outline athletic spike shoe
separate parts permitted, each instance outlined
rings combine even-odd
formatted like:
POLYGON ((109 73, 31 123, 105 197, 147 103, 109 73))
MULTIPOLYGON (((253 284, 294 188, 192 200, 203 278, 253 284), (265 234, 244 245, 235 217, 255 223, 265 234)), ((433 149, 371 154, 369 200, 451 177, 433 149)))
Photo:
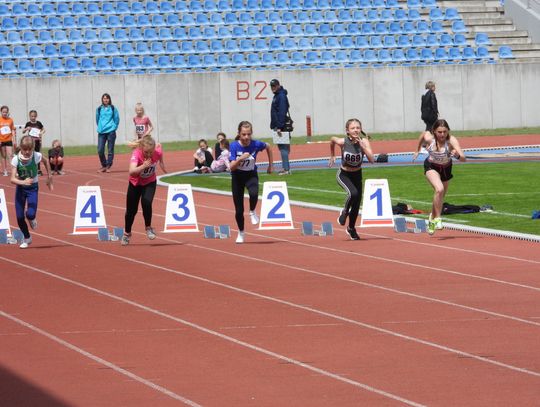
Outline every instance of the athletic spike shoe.
POLYGON ((436 222, 430 220, 428 223, 428 230, 427 230, 429 235, 433 235, 435 233, 436 227, 436 222))
POLYGON ((360 238, 355 228, 353 227, 354 228, 347 227, 346 231, 348 235, 349 235, 351 240, 360 240, 360 238))
POLYGON ((22 249, 25 249, 29 247, 29 246, 32 242, 32 238, 30 236, 27 240, 25 237, 19 247, 22 249))
POLYGON ((344 226, 345 225, 348 214, 348 213, 344 211, 346 210, 342 210, 340 213, 339 218, 338 216, 337 222, 342 226, 344 226))
POLYGON ((252 224, 255 225, 259 223, 259 219, 255 211, 250 211, 249 213, 250 219, 252 224))
POLYGON ((121 241, 121 245, 124 246, 125 246, 129 245, 130 241, 130 239, 131 235, 124 234, 122 237, 121 241))
POLYGON ((246 234, 242 231, 239 231, 238 234, 236 241, 237 244, 241 244, 244 243, 244 234, 246 234))
POLYGON ((153 240, 156 239, 156 235, 152 227, 148 227, 147 229, 146 227, 146 234, 149 240, 153 240))
POLYGON ((30 225, 31 229, 36 230, 38 225, 36 219, 31 219, 33 220, 29 220, 30 225))
POLYGON ((438 230, 442 230, 444 227, 443 228, 442 218, 435 218, 434 221, 436 225, 436 229, 438 230))

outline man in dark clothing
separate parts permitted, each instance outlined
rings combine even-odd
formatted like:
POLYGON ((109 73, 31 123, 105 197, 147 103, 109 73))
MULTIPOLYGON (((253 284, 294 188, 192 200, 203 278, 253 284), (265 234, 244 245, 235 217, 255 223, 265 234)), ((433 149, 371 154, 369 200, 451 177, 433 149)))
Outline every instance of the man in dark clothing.
POLYGON ((288 92, 282 87, 277 79, 273 79, 269 84, 274 95, 271 106, 271 120, 270 127, 274 132, 274 143, 277 145, 281 155, 282 169, 278 174, 281 175, 286 175, 290 174, 289 158, 290 148, 290 133, 286 135, 282 133, 284 128, 288 110, 289 110, 289 103, 287 95, 288 92))
POLYGON ((426 125, 426 131, 431 131, 434 123, 438 118, 439 114, 438 109, 437 99, 435 93, 435 83, 432 81, 428 81, 425 86, 426 90, 421 99, 421 118, 426 125))

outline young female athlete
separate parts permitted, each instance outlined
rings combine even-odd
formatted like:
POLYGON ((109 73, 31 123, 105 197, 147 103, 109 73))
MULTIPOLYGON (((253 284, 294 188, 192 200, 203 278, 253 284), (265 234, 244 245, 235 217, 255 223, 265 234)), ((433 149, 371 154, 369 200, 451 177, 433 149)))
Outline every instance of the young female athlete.
MULTIPOLYGON (((19 145, 20 151, 13 158, 11 162, 12 167, 11 178, 11 183, 16 185, 15 198, 15 206, 17 222, 20 229, 24 236, 20 248, 25 249, 33 242, 26 221, 27 218, 31 228, 36 230, 37 226, 36 216, 37 212, 39 184, 38 170, 39 164, 42 160, 42 154, 34 151, 35 146, 33 138, 29 135, 22 137, 19 145)), ((52 175, 47 160, 43 160, 44 166, 47 172, 47 185, 52 191, 52 175)))
POLYGON ((341 147, 341 166, 336 175, 338 184, 347 192, 347 198, 344 207, 340 213, 337 221, 342 226, 346 224, 347 216, 350 220, 346 231, 352 240, 359 240, 360 238, 355 228, 355 224, 358 216, 362 194, 362 171, 361 167, 364 155, 365 155, 370 163, 374 163, 374 156, 367 136, 363 137, 362 127, 361 122, 357 119, 349 119, 346 123, 345 127, 347 135, 345 138, 332 137, 330 141, 330 154, 329 167, 333 166, 335 162, 335 145, 341 147))
POLYGON ((12 157, 12 153, 16 147, 16 129, 12 118, 9 117, 9 106, 2 106, 0 109, 0 159, 2 163, 3 171, 2 170, 3 176, 9 176, 8 169, 9 161, 12 157))
POLYGON ((235 141, 230 144, 230 167, 231 171, 233 200, 235 208, 235 217, 239 232, 235 243, 244 243, 244 189, 247 188, 249 196, 250 218, 252 224, 257 224, 259 220, 255 212, 256 207, 258 200, 258 192, 259 188, 256 161, 257 154, 261 151, 266 150, 268 157, 268 167, 267 172, 271 174, 273 165, 273 158, 271 146, 261 141, 252 139, 252 126, 250 122, 246 121, 241 121, 238 126, 238 134, 235 141))
POLYGON ((463 162, 467 160, 456 138, 450 134, 450 128, 446 120, 440 119, 435 121, 431 131, 423 132, 419 137, 417 149, 413 156, 413 161, 415 160, 423 147, 425 147, 428 153, 428 157, 424 160, 424 171, 426 178, 433 188, 434 192, 431 214, 429 218, 428 231, 430 235, 434 234, 436 229, 443 229, 441 215, 444 198, 448 189, 448 182, 453 177, 452 172, 452 158, 456 158, 463 162))
POLYGON ((147 135, 151 134, 153 130, 153 126, 151 121, 149 117, 145 115, 144 105, 140 102, 135 104, 135 116, 133 117, 133 121, 135 128, 135 135, 137 140, 147 135))
POLYGON ((141 202, 147 238, 151 240, 155 239, 156 235, 152 226, 152 204, 155 193, 157 183, 156 178, 156 164, 159 163, 163 172, 166 173, 161 145, 156 143, 154 139, 149 134, 133 143, 134 149, 130 160, 129 171, 129 181, 126 201, 125 224, 125 231, 120 243, 124 246, 128 245, 130 241, 132 225, 138 210, 139 202, 141 202))

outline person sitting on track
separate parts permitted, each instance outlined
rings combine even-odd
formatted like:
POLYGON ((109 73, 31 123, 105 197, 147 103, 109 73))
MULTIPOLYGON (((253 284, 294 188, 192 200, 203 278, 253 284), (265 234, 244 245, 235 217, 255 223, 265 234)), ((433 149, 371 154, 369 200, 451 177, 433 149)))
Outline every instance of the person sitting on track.
POLYGON ((332 137, 330 141, 330 153, 329 167, 333 166, 335 162, 335 146, 338 145, 341 149, 341 166, 337 173, 337 182, 347 193, 347 198, 344 206, 337 220, 340 225, 344 226, 348 217, 350 221, 346 230, 352 241, 361 239, 356 231, 355 224, 358 216, 362 194, 362 171, 361 166, 365 155, 370 163, 374 163, 374 156, 368 138, 362 130, 361 122, 357 119, 349 119, 346 123, 345 127, 347 135, 345 138, 332 137))
POLYGON ((428 181, 434 189, 434 193, 431 212, 429 217, 428 232, 432 236, 436 229, 443 229, 442 219, 441 218, 443 202, 448 189, 449 180, 453 177, 452 172, 452 157, 464 162, 466 158, 456 138, 450 134, 450 127, 446 120, 440 119, 435 121, 431 131, 423 132, 420 136, 418 142, 417 151, 413 154, 413 163, 424 146, 428 152, 428 156, 424 162, 424 173, 428 181))

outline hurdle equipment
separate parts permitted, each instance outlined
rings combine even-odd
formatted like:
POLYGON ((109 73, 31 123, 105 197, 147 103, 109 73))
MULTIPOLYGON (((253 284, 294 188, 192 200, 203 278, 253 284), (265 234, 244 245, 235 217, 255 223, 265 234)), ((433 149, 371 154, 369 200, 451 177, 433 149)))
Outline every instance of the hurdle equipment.
POLYGON ((309 221, 303 221, 301 228, 301 234, 305 236, 329 236, 333 235, 333 226, 332 222, 325 222, 321 223, 321 229, 314 229, 313 222, 309 221))
POLYGON ((422 219, 416 219, 413 228, 408 228, 406 218, 402 217, 394 217, 394 228, 395 232, 400 233, 425 233, 427 230, 426 221, 422 219))
POLYGON ((208 225, 203 228, 204 238, 211 239, 226 239, 231 237, 230 226, 228 225, 221 225, 217 226, 211 225, 208 225))

